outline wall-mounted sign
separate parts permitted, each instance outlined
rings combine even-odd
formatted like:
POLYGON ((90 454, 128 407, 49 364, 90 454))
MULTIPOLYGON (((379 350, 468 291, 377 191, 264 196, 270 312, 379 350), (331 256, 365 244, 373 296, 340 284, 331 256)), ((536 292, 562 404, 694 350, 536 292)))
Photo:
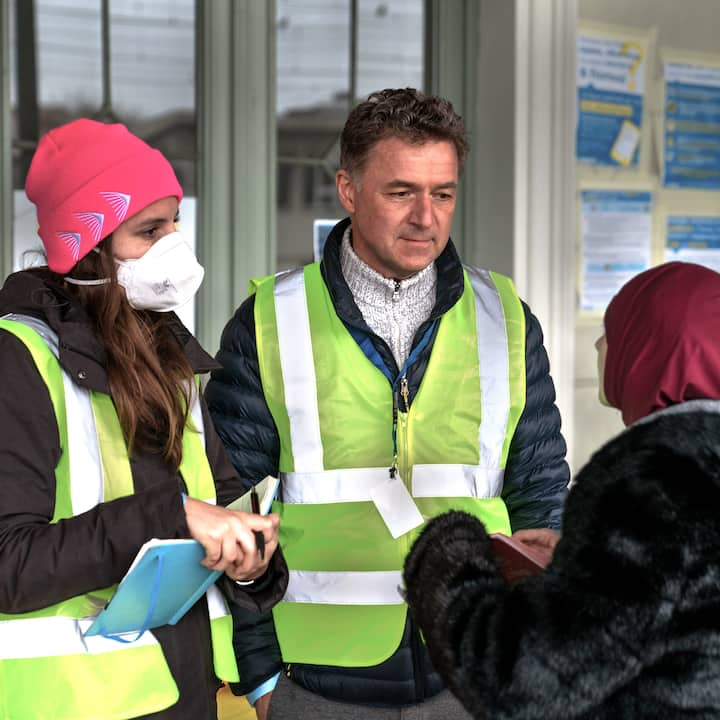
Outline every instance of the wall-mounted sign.
POLYGON ((336 219, 315 219, 313 222, 313 256, 315 261, 321 260, 325 242, 331 230, 340 221, 336 219))
POLYGON ((720 67, 706 67, 682 63, 665 62, 664 67, 665 95, 664 122, 664 185, 669 187, 720 190, 720 67))
POLYGON ((720 272, 720 216, 678 216, 674 215, 667 218, 665 258, 667 262, 675 260, 700 264, 720 272))
POLYGON ((578 90, 577 159, 581 162, 604 165, 629 167, 637 165, 643 115, 643 98, 645 86, 646 53, 644 45, 638 41, 624 41, 581 34, 577 40, 577 86, 578 90))
POLYGON ((589 311, 604 311, 608 303, 626 281, 638 273, 649 268, 651 259, 652 207, 652 194, 648 191, 624 191, 588 190, 581 193, 582 215, 582 270, 580 310, 589 311))

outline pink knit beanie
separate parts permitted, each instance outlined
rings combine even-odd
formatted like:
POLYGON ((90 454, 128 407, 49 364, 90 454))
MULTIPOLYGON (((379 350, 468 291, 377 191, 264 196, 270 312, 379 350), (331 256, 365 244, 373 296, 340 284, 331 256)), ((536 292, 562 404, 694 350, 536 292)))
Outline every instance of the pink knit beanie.
POLYGON ((40 141, 31 163, 25 186, 27 196, 36 206, 40 236, 45 246, 49 269, 59 273, 66 273, 123 222, 159 199, 174 196, 181 202, 183 193, 172 168, 161 152, 152 148, 120 124, 107 124, 87 119, 78 119, 48 132, 40 141))

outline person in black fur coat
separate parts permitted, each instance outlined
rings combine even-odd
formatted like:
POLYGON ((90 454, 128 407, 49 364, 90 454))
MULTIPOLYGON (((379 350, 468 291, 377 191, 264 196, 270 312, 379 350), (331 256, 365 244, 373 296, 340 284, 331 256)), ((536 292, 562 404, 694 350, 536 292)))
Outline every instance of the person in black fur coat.
POLYGON ((685 263, 669 263, 636 276, 614 299, 605 316, 606 341, 601 338, 601 398, 622 411, 629 428, 597 451, 576 478, 565 507, 562 535, 547 571, 510 587, 504 580, 482 524, 465 513, 452 512, 430 521, 408 556, 405 565, 406 596, 412 613, 422 629, 434 664, 450 688, 475 718, 498 720, 720 718, 720 362, 720 274, 685 263))

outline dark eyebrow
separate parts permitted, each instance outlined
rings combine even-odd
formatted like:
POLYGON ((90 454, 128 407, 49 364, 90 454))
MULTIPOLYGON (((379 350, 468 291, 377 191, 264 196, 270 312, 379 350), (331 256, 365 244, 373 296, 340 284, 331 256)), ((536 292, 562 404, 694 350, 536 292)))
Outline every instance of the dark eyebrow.
MULTIPOLYGON (((160 224, 167 222, 167 217, 156 217, 154 218, 148 218, 144 219, 138 223, 135 227, 136 231, 149 226, 160 224)), ((179 212, 173 217, 173 222, 177 222, 179 216, 179 212)))
MULTIPOLYGON (((397 188, 407 188, 413 190, 420 189, 420 186, 414 183, 400 179, 394 179, 385 184, 385 190, 391 190, 397 188)), ((457 189, 459 183, 452 181, 451 181, 437 185, 430 188, 434 191, 442 189, 457 189)))

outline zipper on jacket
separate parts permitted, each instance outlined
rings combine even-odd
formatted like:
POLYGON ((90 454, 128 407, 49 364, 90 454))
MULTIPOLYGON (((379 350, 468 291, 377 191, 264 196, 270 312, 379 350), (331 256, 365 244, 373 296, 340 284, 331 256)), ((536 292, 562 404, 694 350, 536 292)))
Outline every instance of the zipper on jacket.
MULTIPOLYGON (((407 377, 404 372, 399 381, 399 393, 402 403, 400 410, 404 415, 399 420, 399 437, 399 441, 402 445, 402 463, 403 479, 411 492, 410 474, 409 423, 409 390, 407 377)), ((408 614, 411 635, 410 640, 410 647, 413 671, 416 702, 420 703, 424 700, 425 692, 425 680, 422 659, 423 649, 419 629, 408 614)), ((409 545, 405 550, 406 555, 409 550, 409 545)), ((396 448, 396 457, 398 452, 396 448)))
MULTIPOLYGON (((392 393, 393 402, 392 417, 392 426, 393 458, 392 465, 389 469, 390 478, 394 478, 398 471, 398 425, 400 406, 400 399, 402 398, 403 405, 402 412, 406 414, 409 412, 409 393, 406 375, 403 374, 400 378, 399 387, 396 383, 392 393)), ((402 434, 406 439, 407 432, 402 434)))
POLYGON ((392 392, 393 407, 392 408, 392 432, 393 454, 392 464, 389 470, 389 475, 392 480, 397 475, 397 462, 398 458, 397 445, 397 432, 398 418, 399 396, 399 392, 397 387, 393 387, 392 392))
POLYGON ((403 400, 404 406, 404 412, 407 413, 409 412, 409 392, 407 379, 406 375, 402 375, 400 382, 400 394, 403 400))
POLYGON ((397 302, 399 300, 399 296, 401 287, 401 284, 399 280, 395 279, 394 282, 394 288, 393 292, 392 299, 393 302, 397 302))

